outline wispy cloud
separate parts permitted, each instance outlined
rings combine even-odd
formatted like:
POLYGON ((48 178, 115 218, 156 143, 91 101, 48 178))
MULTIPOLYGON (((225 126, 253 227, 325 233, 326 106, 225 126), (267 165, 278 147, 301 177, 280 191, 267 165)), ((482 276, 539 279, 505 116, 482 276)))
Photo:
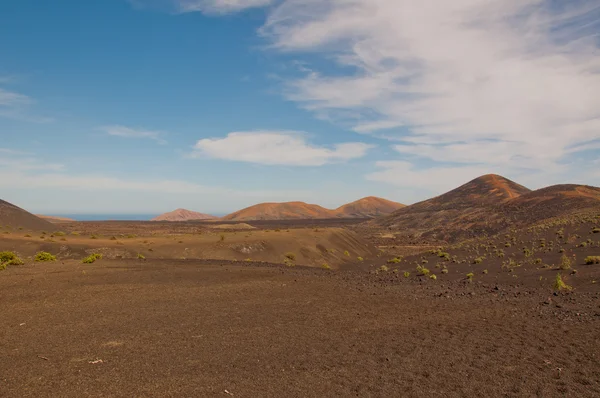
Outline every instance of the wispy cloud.
POLYGON ((233 132, 222 138, 213 138, 199 140, 194 147, 193 157, 206 157, 268 165, 313 166, 319 166, 329 163, 344 161, 362 157, 366 154, 371 145, 356 142, 335 144, 332 148, 312 145, 306 142, 303 133, 286 131, 257 131, 253 132, 233 132))
MULTIPOLYGON (((461 162, 467 173, 473 167, 466 164, 480 164, 482 169, 508 162, 521 162, 523 166, 541 170, 560 165, 565 156, 597 137, 600 130, 600 50, 597 45, 600 25, 600 5, 594 0, 559 2, 547 0, 351 0, 345 1, 283 0, 270 14, 260 33, 273 43, 272 48, 277 51, 321 54, 336 63, 341 68, 311 69, 301 77, 287 80, 284 95, 316 114, 351 126, 355 131, 364 133, 383 132, 392 139, 406 140, 405 144, 394 146, 400 158, 408 162, 416 154, 431 161, 461 162)), ((398 178, 398 164, 379 163, 398 178)), ((403 171, 409 164, 401 163, 403 171)))
POLYGON ((108 135, 120 137, 129 138, 148 139, 153 140, 160 144, 165 144, 168 142, 162 138, 163 133, 162 132, 146 130, 142 129, 136 129, 118 125, 111 126, 105 126, 100 128, 101 130, 106 132, 108 135))
POLYGON ((237 12, 247 9, 268 6, 277 0, 127 0, 136 7, 152 7, 165 8, 173 11, 179 13, 200 12, 210 14, 223 14, 237 12))

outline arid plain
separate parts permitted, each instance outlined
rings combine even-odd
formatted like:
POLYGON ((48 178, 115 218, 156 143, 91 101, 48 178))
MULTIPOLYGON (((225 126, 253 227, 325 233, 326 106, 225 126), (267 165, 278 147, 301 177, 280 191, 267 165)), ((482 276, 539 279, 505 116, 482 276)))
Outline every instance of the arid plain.
POLYGON ((500 176, 487 174, 441 196, 411 206, 374 204, 374 199, 333 210, 297 202, 258 205, 219 219, 189 220, 190 213, 180 221, 129 222, 125 221, 85 222, 39 218, 6 202, 0 203, 0 251, 3 255, 0 277, 0 397, 86 396, 315 396, 413 396, 442 397, 481 396, 594 397, 600 394, 600 188, 577 185, 559 185, 533 191, 500 176))

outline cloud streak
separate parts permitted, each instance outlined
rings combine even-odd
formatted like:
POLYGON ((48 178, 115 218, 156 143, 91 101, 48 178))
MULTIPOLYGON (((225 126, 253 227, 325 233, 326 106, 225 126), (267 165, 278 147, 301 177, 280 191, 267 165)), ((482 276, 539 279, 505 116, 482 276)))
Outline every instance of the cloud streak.
POLYGON ((113 136, 127 138, 148 139, 153 140, 162 145, 166 144, 168 142, 162 138, 163 133, 160 132, 141 129, 135 129, 123 126, 118 125, 109 126, 101 127, 100 129, 106 132, 108 135, 113 136))
POLYGON ((199 140, 194 147, 192 156, 213 158, 266 165, 315 166, 320 166, 330 163, 341 162, 363 157, 372 146, 364 143, 353 142, 336 144, 331 148, 315 146, 307 143, 302 133, 285 131, 256 131, 254 132, 233 132, 222 138, 212 138, 199 140))

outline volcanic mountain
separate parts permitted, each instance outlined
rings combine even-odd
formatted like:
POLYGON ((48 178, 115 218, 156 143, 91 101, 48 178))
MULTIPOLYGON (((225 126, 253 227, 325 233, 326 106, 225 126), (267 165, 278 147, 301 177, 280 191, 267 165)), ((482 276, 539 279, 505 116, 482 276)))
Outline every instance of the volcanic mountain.
POLYGON ((165 213, 154 218, 150 221, 171 221, 176 222, 198 220, 214 220, 219 218, 211 215, 210 215, 192 211, 184 209, 177 209, 171 212, 165 213))
POLYGON ((376 197, 370 196, 358 200, 344 205, 333 211, 338 217, 349 218, 364 218, 377 217, 389 214, 401 208, 406 207, 403 204, 376 197))
POLYGON ((600 188, 577 185, 557 185, 532 191, 512 181, 497 175, 484 175, 442 195, 401 209, 387 216, 375 220, 370 224, 415 237, 420 236, 448 241, 498 233, 512 226, 518 227, 527 226, 549 219, 583 211, 596 210, 600 211, 600 188))
POLYGON ((484 224, 502 222, 502 215, 495 209, 504 203, 532 191, 527 188, 501 176, 493 174, 489 174, 477 178, 457 188, 439 196, 402 208, 387 216, 374 220, 373 224, 393 230, 399 230, 403 233, 418 236, 422 235, 443 240, 453 240, 458 237, 475 236, 482 232, 480 223, 484 224))
POLYGON ((230 214, 221 219, 226 221, 270 220, 295 219, 336 218, 332 211, 318 205, 301 202, 285 202, 283 203, 262 203, 248 207, 230 214))
POLYGON ((27 230, 31 230, 40 231, 45 230, 50 231, 54 231, 58 228, 51 223, 36 216, 6 201, 0 200, 0 225, 14 229, 19 228, 23 228, 27 230))

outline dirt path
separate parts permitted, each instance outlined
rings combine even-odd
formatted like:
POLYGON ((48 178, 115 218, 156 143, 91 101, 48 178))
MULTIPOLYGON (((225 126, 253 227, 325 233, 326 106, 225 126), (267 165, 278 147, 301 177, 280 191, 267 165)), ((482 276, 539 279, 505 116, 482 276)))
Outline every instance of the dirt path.
POLYGON ((489 295, 460 295, 446 300, 433 298, 433 292, 418 284, 382 285, 349 273, 300 269, 205 265, 191 262, 167 262, 103 261, 87 267, 73 262, 12 267, 0 274, 0 397, 166 397, 234 396, 239 397, 440 397, 489 396, 589 397, 600 396, 600 326, 597 318, 560 320, 537 311, 538 296, 498 300, 489 295))

